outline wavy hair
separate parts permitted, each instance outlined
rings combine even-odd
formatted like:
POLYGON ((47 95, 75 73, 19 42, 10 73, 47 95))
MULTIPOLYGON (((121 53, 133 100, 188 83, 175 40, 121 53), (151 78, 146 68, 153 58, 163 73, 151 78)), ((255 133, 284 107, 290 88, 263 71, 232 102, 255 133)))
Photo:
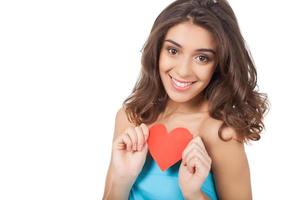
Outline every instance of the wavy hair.
POLYGON ((207 87, 202 91, 205 99, 209 101, 209 113, 212 118, 219 120, 223 122, 218 132, 219 137, 225 141, 221 134, 224 127, 232 127, 241 137, 242 142, 246 142, 249 140, 259 140, 261 132, 264 128, 263 118, 269 107, 267 94, 257 92, 257 72, 251 54, 241 33, 237 20, 233 11, 229 4, 226 0, 177 0, 172 3, 163 10, 156 19, 153 25, 149 36, 143 47, 141 62, 142 66, 140 74, 131 94, 123 103, 126 109, 126 113, 129 121, 137 125, 141 123, 151 123, 156 120, 161 112, 165 109, 168 98, 159 75, 159 57, 163 42, 169 29, 177 24, 191 20, 193 24, 198 25, 206 29, 212 33, 217 43, 217 62, 216 69, 207 87))

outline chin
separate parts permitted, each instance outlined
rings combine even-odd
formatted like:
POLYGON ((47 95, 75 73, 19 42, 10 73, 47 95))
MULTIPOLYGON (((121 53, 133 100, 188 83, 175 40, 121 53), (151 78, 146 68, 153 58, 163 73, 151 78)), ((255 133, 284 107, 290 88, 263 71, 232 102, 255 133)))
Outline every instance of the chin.
POLYGON ((195 94, 176 94, 172 92, 168 92, 167 90, 167 94, 170 99, 171 100, 178 103, 183 103, 188 102, 196 98, 197 98, 197 97, 200 92, 195 94))

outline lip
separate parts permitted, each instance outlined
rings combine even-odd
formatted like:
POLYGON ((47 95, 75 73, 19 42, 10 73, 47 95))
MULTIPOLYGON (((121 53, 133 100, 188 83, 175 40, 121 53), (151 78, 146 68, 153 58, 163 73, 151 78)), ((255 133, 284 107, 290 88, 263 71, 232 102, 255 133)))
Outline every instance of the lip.
POLYGON ((168 76, 171 78, 172 80, 172 78, 181 83, 192 83, 192 84, 197 81, 189 81, 181 80, 177 79, 170 75, 168 76))
POLYGON ((187 90, 191 88, 192 86, 196 81, 181 81, 177 79, 176 79, 169 75, 171 83, 171 84, 176 91, 178 91, 182 92, 187 90), (173 79, 181 83, 191 83, 191 84, 184 87, 180 87, 176 85, 172 79, 173 79))

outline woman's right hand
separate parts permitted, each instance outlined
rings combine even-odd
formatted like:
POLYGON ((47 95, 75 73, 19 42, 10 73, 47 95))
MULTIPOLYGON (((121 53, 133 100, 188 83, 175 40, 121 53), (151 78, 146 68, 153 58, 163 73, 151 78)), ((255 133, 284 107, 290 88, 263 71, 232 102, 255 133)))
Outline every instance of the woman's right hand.
POLYGON ((144 165, 146 158, 148 150, 147 141, 149 134, 149 129, 144 123, 139 126, 133 127, 128 127, 125 132, 120 135, 113 143, 112 158, 112 163, 113 175, 116 179, 130 181, 128 182, 133 183, 141 171, 144 165))

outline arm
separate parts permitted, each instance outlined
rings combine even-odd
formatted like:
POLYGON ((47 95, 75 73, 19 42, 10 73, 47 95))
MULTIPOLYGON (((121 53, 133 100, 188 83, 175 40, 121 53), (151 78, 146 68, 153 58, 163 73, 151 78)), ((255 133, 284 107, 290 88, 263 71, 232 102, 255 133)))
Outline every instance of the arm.
POLYGON ((106 195, 105 193, 103 199, 106 200, 128 200, 130 189, 131 191, 132 183, 130 182, 120 182, 118 179, 118 182, 113 179, 112 178, 111 183, 108 193, 106 195))
MULTIPOLYGON (((105 187, 103 197, 102 199, 108 200, 112 200, 116 199, 120 200, 125 199, 127 200, 131 187, 131 183, 126 182, 128 181, 115 180, 113 177, 112 168, 110 163, 108 170, 105 183, 105 187)), ((125 110, 126 109, 122 108, 117 112, 115 120, 115 128, 114 132, 113 141, 129 126, 131 125, 128 121, 126 115, 125 110)))
POLYGON ((210 200, 210 198, 205 195, 202 191, 199 191, 199 193, 197 195, 190 198, 185 198, 185 200, 210 200))
MULTIPOLYGON (((226 142, 222 141, 218 136, 218 134, 210 134, 209 138, 210 137, 207 141, 207 145, 209 153, 212 159, 212 171, 213 171, 216 184, 217 191, 220 198, 226 200, 252 200, 252 195, 251 189, 250 172, 247 157, 244 148, 244 144, 234 139, 226 142)), ((233 138, 239 138, 237 134, 232 128, 228 127, 223 129, 224 135, 233 138)))

